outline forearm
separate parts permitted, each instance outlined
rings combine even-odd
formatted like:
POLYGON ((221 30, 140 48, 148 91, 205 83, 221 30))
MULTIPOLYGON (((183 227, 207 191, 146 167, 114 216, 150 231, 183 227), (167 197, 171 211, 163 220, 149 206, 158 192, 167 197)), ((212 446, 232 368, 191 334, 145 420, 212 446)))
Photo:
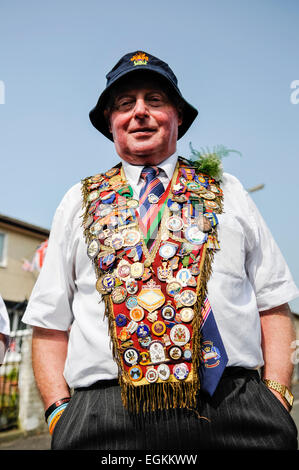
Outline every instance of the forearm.
POLYGON ((46 410, 51 404, 60 399, 70 395, 69 388, 64 378, 63 373, 67 353, 68 335, 67 331, 52 330, 36 327, 33 329, 32 352, 32 359, 33 369, 37 385, 41 395, 44 405, 46 410))
MULTIPOLYGON (((294 365, 291 360, 291 343, 296 339, 295 331, 292 320, 290 310, 287 303, 278 307, 262 312, 261 313, 262 348, 264 360, 264 365, 262 373, 262 378, 273 380, 290 388, 294 365)), ((271 390, 282 403, 287 407, 284 401, 278 392, 271 390)))
POLYGON ((293 365, 291 359, 291 343, 295 340, 296 336, 288 303, 280 306, 261 313, 262 348, 264 358, 263 377, 275 380, 289 387, 291 385, 291 381, 293 370, 293 365))

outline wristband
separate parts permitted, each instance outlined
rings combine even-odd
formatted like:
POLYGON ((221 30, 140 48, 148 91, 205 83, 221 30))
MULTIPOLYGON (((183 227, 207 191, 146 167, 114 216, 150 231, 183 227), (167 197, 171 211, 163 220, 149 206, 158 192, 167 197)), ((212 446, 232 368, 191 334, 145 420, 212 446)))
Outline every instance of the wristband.
POLYGON ((54 410, 60 406, 61 405, 67 403, 71 400, 71 397, 66 397, 59 400, 58 400, 48 407, 46 411, 45 412, 45 419, 47 423, 48 418, 54 410))
POLYGON ((47 422, 49 431, 51 436, 57 423, 63 413, 65 409, 68 405, 68 402, 62 404, 55 408, 48 418, 47 422))

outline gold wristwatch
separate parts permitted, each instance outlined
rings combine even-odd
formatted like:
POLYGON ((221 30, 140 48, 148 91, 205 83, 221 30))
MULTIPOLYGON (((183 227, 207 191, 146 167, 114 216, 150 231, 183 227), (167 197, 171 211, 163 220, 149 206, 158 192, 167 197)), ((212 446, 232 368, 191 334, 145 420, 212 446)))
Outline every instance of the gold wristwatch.
POLYGON ((263 381, 266 385, 267 387, 276 391, 282 396, 291 409, 293 405, 294 398, 292 393, 291 392, 286 386, 279 383, 273 380, 265 379, 263 381))

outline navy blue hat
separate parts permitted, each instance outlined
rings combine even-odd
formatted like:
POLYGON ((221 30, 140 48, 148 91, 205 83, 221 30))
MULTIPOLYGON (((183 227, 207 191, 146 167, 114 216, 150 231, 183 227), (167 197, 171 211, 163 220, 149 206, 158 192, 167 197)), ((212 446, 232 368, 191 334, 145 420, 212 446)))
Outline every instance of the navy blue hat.
POLYGON ((148 53, 141 51, 136 51, 124 55, 106 76, 107 80, 106 87, 100 96, 96 105, 90 112, 89 115, 91 122, 95 128, 109 139, 113 141, 113 137, 109 130, 107 122, 104 116, 104 112, 111 89, 120 79, 126 75, 142 71, 154 73, 165 79, 170 88, 183 103, 183 121, 178 130, 178 140, 187 132, 199 112, 184 99, 177 85, 177 79, 168 64, 148 53))

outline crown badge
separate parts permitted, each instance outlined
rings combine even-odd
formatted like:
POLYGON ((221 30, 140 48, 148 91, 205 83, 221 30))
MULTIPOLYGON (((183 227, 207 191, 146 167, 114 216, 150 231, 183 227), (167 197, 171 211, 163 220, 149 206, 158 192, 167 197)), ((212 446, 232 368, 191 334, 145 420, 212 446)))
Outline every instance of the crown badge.
POLYGON ((147 55, 146 57, 146 54, 142 52, 139 52, 133 56, 130 60, 133 62, 134 62, 134 66, 139 65, 147 65, 149 59, 147 55))

